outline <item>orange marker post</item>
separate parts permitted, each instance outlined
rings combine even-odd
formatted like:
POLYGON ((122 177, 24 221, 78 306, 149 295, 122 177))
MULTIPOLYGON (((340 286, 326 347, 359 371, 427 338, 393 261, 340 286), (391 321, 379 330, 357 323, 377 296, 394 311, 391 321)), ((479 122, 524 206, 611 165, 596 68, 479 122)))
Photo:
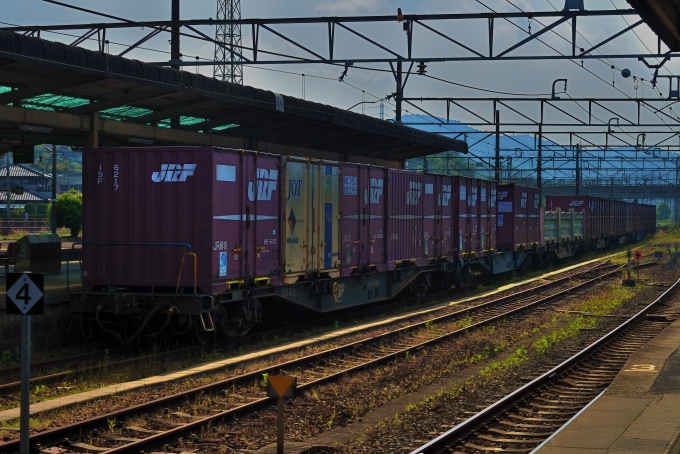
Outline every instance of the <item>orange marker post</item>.
POLYGON ((296 377, 280 376, 267 376, 268 386, 267 395, 278 399, 277 437, 277 454, 284 454, 284 427, 285 405, 286 399, 291 399, 295 397, 297 382, 296 377))
POLYGON ((639 281, 640 277, 640 272, 639 265, 640 267, 640 262, 642 259, 642 251, 640 250, 635 250, 634 254, 634 258, 637 263, 636 267, 637 269, 637 278, 639 281))

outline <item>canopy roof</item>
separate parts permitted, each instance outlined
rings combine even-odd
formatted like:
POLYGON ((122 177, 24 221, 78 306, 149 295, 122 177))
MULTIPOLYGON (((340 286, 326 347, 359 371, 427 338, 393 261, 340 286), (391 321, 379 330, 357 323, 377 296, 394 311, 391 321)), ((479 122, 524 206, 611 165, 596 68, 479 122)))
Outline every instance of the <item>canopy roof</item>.
POLYGON ((106 144, 181 144, 212 145, 341 160, 401 162, 406 159, 446 151, 467 152, 467 143, 461 141, 333 107, 259 89, 220 81, 199 75, 9 32, 0 32, 0 141, 18 144, 54 143, 80 146, 92 144, 91 139, 106 144))
POLYGON ((630 5, 635 9, 644 21, 672 51, 680 51, 680 0, 627 0, 630 5))

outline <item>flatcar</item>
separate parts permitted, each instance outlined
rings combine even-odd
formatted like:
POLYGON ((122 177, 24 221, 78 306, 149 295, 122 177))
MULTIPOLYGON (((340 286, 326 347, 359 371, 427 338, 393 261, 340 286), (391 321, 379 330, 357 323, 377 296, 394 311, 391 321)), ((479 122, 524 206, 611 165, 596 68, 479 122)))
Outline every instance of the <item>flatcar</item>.
POLYGON ((248 151, 207 147, 151 147, 147 148, 97 148, 84 151, 82 273, 83 289, 72 298, 74 313, 91 315, 101 329, 126 341, 140 334, 146 324, 158 319, 157 332, 168 328, 180 333, 192 327, 200 332, 217 332, 232 336, 246 333, 263 319, 263 299, 287 302, 322 313, 389 299, 401 294, 419 297, 433 289, 468 285, 474 278, 534 267, 583 252, 635 240, 655 229, 654 207, 586 196, 547 197, 548 211, 541 207, 539 189, 461 176, 444 176, 373 165, 319 160, 248 151), (128 320, 136 320, 134 328, 127 327, 128 320))

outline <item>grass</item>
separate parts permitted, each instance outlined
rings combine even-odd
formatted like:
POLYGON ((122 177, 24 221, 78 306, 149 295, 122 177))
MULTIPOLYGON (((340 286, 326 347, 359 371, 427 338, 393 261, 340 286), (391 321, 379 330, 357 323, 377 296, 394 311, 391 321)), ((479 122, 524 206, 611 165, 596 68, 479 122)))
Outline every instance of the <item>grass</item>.
MULTIPOLYGON (((41 389, 32 396, 36 400, 44 400, 85 391, 143 376, 147 376, 169 370, 190 366, 197 363, 225 358, 225 351, 214 353, 204 353, 198 356, 174 362, 167 361, 162 364, 150 364, 143 366, 143 373, 137 365, 134 372, 127 371, 114 377, 106 373, 107 379, 100 375, 80 377, 69 382, 62 382, 59 386, 74 387, 69 390, 56 391, 51 389, 41 389)), ((339 329, 341 325, 358 325, 383 316, 368 316, 343 323, 335 321, 327 326, 320 326, 302 333, 291 333, 285 336, 267 339, 254 345, 242 346, 232 353, 241 355, 248 352, 339 329)), ((594 327, 596 322, 592 317, 579 317, 569 323, 568 327, 554 331, 538 340, 532 349, 540 354, 545 352, 554 345, 577 334, 581 329, 594 327)), ((608 314, 629 297, 633 291, 629 288, 612 288, 609 297, 588 298, 577 310, 600 315, 608 314)), ((675 242, 680 242, 680 229, 676 228, 663 231, 644 241, 640 244, 650 246, 675 242)), ((486 288, 497 288, 504 281, 509 283, 535 275, 541 275, 546 270, 540 270, 518 276, 513 274, 501 279, 500 283, 496 280, 486 285, 480 285, 475 289, 468 287, 465 292, 472 293, 476 290, 481 291, 486 288)), ((511 363, 495 365, 485 372, 489 377, 518 363, 524 354, 532 354, 532 351, 521 352, 515 351, 511 363)), ((506 345, 498 345, 489 350, 470 357, 470 364, 478 362, 506 349, 506 345)), ((405 305, 392 313, 404 313, 440 302, 438 299, 426 303, 405 305)), ((601 256, 603 252, 587 254, 568 261, 560 262, 559 267, 567 266, 572 262, 583 261, 601 256)), ((2 352, 1 363, 9 363, 15 361, 17 356, 11 351, 2 352)), ((425 329, 434 329, 434 322, 429 321, 425 329)), ((462 321, 463 326, 469 326, 471 319, 467 318, 462 321)), ((262 385, 266 386, 267 378, 263 376, 262 385)), ((630 245, 624 245, 617 249, 624 250, 630 245)), ((406 359, 410 359, 411 354, 407 353, 406 359)), ((614 251, 606 251, 607 255, 614 251)), ((493 326, 489 328, 493 332, 493 326)))
MULTIPOLYGON (((556 314, 548 325, 523 334, 526 338, 541 331, 546 332, 529 345, 519 347, 500 360, 492 360, 474 374, 464 380, 455 382, 448 391, 430 396, 419 403, 409 405, 404 412, 396 415, 392 420, 392 425, 398 425, 407 417, 418 419, 424 414, 441 405, 452 405, 451 401, 467 390, 473 390, 497 383, 510 371, 515 370, 532 359, 544 354, 561 343, 579 335, 583 329, 588 329, 597 327, 598 317, 584 315, 574 316, 562 314, 556 314), (559 324, 564 323, 565 318, 569 320, 566 326, 559 328, 559 324)), ((610 315, 617 311, 624 303, 634 298, 641 287, 624 287, 614 284, 609 284, 575 305, 572 309, 593 315, 610 315)), ((467 362, 470 366, 490 357, 496 352, 503 351, 507 346, 498 344, 492 347, 488 347, 482 352, 469 355, 467 362)), ((382 430, 388 425, 384 423, 376 426, 373 430, 382 430)), ((492 334, 495 327, 486 328, 492 334)))

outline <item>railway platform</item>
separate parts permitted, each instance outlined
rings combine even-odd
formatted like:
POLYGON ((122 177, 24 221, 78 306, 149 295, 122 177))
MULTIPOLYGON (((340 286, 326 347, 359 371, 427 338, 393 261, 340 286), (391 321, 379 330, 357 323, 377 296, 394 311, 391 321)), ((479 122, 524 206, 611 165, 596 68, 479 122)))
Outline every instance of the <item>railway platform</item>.
POLYGON ((680 449, 680 356, 680 320, 677 320, 650 342, 630 356, 624 368, 612 383, 602 394, 561 429, 531 452, 538 454, 572 454, 581 453, 592 454, 617 453, 676 454, 680 449))
MULTIPOLYGON (((81 285, 80 276, 80 268, 78 262, 71 261, 68 265, 68 276, 67 273, 67 262, 62 261, 61 269, 61 273, 45 274, 45 301, 47 305, 54 304, 58 304, 68 300, 67 279, 71 292, 78 291, 81 285)), ((5 297, 4 290, 0 296, 0 308, 4 313, 5 303, 5 297)), ((0 274, 0 288, 4 289, 5 283, 4 268, 0 274)), ((10 265, 10 273, 14 268, 10 265)))
MULTIPOLYGON (((67 287, 70 286, 72 292, 80 290, 80 268, 76 258, 72 257, 67 267, 66 255, 71 250, 72 242, 62 242, 62 264, 60 273, 49 273, 45 275, 45 298, 46 304, 58 304, 68 300, 68 291, 67 287)), ((0 297, 0 310, 4 313, 5 303, 5 296, 3 291, 0 297)), ((4 269, 0 269, 0 288, 4 288, 4 269)), ((3 251, 7 249, 7 244, 14 241, 2 240, 0 243, 0 247, 3 251)), ((10 265, 10 272, 14 271, 14 267, 10 265)))

